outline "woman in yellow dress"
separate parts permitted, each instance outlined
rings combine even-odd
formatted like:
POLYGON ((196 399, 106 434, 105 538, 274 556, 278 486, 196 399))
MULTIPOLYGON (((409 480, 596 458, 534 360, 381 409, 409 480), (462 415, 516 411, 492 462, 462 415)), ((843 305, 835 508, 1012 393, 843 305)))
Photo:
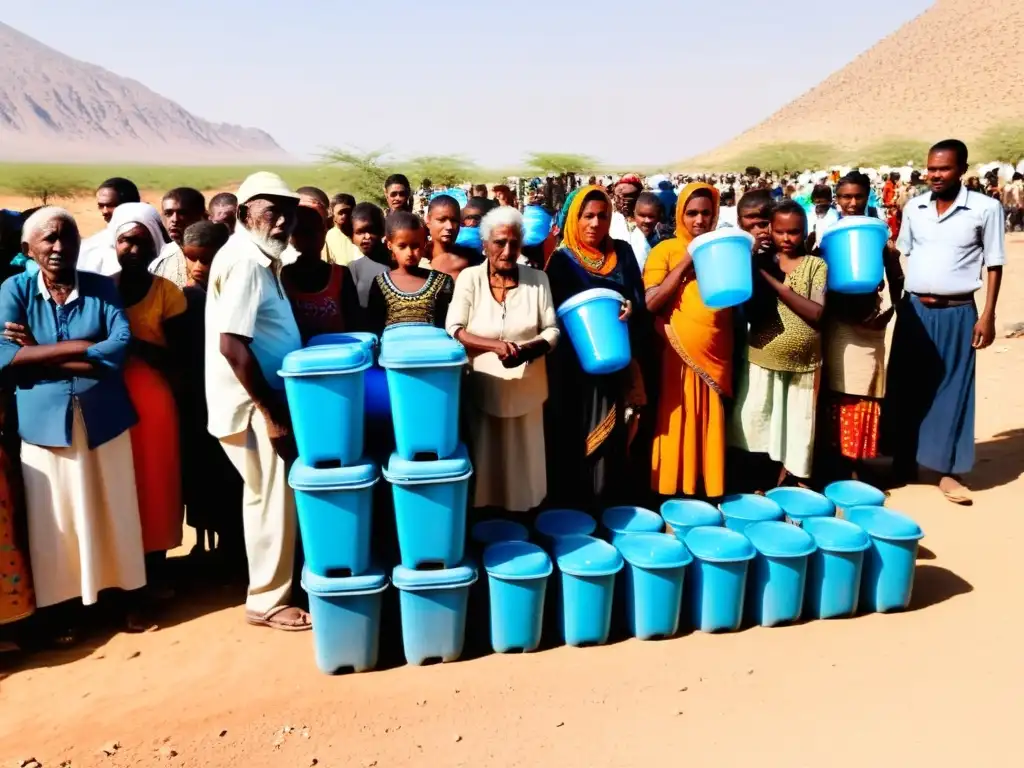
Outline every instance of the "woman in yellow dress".
POLYGON ((719 211, 719 192, 708 184, 692 183, 683 190, 676 209, 676 238, 659 243, 649 254, 644 271, 647 309, 654 315, 661 349, 661 381, 656 430, 652 456, 652 489, 661 496, 698 495, 714 498, 724 495, 725 473, 726 422, 723 398, 732 396, 733 311, 709 309, 702 301, 688 247, 695 237, 715 230, 719 211))

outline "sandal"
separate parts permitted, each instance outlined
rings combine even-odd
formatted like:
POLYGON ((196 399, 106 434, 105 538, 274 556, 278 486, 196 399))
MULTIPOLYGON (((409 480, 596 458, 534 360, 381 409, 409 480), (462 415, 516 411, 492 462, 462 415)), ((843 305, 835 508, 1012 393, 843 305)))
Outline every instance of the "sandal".
POLYGON ((311 616, 304 610, 291 606, 280 606, 262 615, 246 610, 246 622, 253 626, 265 627, 290 632, 308 631, 312 629, 311 616))
POLYGON ((940 479, 939 488, 948 502, 962 506, 969 506, 973 505, 973 496, 970 490, 961 484, 954 478, 948 478, 953 481, 957 487, 947 488, 943 488, 942 483, 947 477, 940 479))

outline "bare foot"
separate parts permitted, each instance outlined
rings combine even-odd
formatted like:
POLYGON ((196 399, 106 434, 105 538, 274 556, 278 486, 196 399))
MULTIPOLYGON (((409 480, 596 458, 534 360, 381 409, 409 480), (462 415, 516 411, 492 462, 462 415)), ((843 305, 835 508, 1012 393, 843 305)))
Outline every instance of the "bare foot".
POLYGON ((956 477, 947 475, 939 480, 938 486, 947 500, 955 504, 967 506, 973 504, 973 497, 970 490, 963 485, 956 477))

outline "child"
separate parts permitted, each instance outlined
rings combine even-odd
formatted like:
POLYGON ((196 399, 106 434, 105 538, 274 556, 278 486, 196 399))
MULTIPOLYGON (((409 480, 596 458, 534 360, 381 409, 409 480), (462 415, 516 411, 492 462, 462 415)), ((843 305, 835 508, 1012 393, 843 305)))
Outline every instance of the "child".
MULTIPOLYGON (((361 255, 349 264, 349 270, 356 288, 360 308, 364 315, 368 305, 370 289, 377 276, 388 271, 391 256, 383 242, 385 231, 385 222, 383 213, 380 208, 371 203, 360 203, 353 208, 351 216, 352 236, 353 242, 361 255)), ((365 319, 360 325, 365 326, 365 319)))
POLYGON ((371 286, 368 305, 368 329, 380 335, 386 327, 398 324, 411 323, 428 324, 443 328, 455 283, 450 276, 442 272, 421 268, 420 263, 425 249, 426 231, 419 218, 405 211, 395 211, 388 216, 386 223, 386 242, 394 266, 390 271, 377 276, 371 286))
POLYGON ((327 233, 324 254, 325 261, 342 266, 348 266, 361 255, 354 244, 352 238, 353 234, 352 213, 356 204, 354 196, 340 192, 331 199, 330 213, 332 225, 327 233))
MULTIPOLYGON (((826 383, 822 413, 827 425, 822 442, 840 475, 856 477, 863 470, 862 461, 877 458, 881 404, 885 394, 886 326, 893 317, 902 291, 903 277, 898 251, 889 244, 883 252, 886 278, 875 293, 864 295, 834 294, 830 296, 825 325, 825 369, 826 383)), ((866 216, 871 182, 866 175, 853 171, 838 182, 836 198, 841 216, 866 216)))
POLYGON ((819 243, 824 232, 838 220, 839 216, 833 205, 833 196, 831 186, 820 184, 814 187, 811 196, 811 200, 814 210, 814 215, 810 223, 807 247, 808 251, 813 252, 816 244, 819 243))
POLYGON ((739 377, 732 427, 732 444, 751 453, 767 453, 772 460, 779 463, 778 485, 782 485, 789 475, 804 479, 811 475, 817 390, 820 377, 821 356, 820 323, 824 310, 827 268, 823 259, 805 254, 807 215, 801 204, 785 199, 775 207, 771 220, 773 251, 756 257, 759 278, 747 314, 749 325, 746 365, 739 377))
POLYGON ((426 223, 429 235, 426 250, 426 255, 420 265, 425 269, 433 269, 450 275, 454 281, 466 267, 482 262, 482 255, 470 249, 456 244, 460 229, 460 206, 456 199, 448 195, 440 195, 431 200, 427 208, 426 223))

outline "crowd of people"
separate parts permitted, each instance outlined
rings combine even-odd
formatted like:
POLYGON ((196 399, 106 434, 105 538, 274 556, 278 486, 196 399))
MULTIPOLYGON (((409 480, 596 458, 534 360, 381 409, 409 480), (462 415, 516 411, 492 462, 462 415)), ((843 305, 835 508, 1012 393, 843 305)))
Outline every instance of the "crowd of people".
POLYGON ((860 171, 816 180, 808 201, 770 176, 670 179, 557 177, 522 189, 473 187, 468 195, 413 188, 401 174, 387 178, 386 207, 306 186, 292 191, 279 176, 264 171, 208 201, 197 189, 171 189, 155 209, 128 179, 109 179, 95 193, 107 227, 84 240, 72 214, 53 206, 6 217, 20 229, 19 251, 0 290, 0 373, 6 397, 0 487, 0 633, 63 645, 75 642, 89 607, 109 589, 130 629, 146 628, 158 603, 174 595, 166 554, 182 545, 185 524, 196 530, 195 555, 248 576, 245 620, 254 625, 299 632, 311 627, 295 577, 298 550, 295 502, 286 477, 296 452, 280 370, 283 358, 317 334, 425 323, 443 328, 469 351, 462 418, 474 466, 473 515, 523 516, 550 505, 592 510, 620 503, 655 505, 667 497, 693 496, 717 501, 726 493, 868 475, 883 451, 901 476, 930 469, 947 500, 969 504, 971 494, 959 478, 973 466, 975 351, 992 344, 1004 251, 1004 212, 998 199, 967 187, 968 147, 953 139, 935 145, 928 156, 927 187, 904 199, 890 176, 880 191, 860 171), (557 306, 592 287, 619 293, 634 360, 623 372, 599 376, 586 373, 555 319, 557 306), (886 217, 895 232, 884 253, 885 279, 871 295, 832 294, 818 244, 825 229, 845 216, 886 217), (753 236, 754 296, 743 306, 715 311, 704 305, 688 245, 720 226, 736 226, 753 236), (545 238, 527 243, 519 202, 548 207, 553 221, 545 238), (980 315, 974 297, 984 282, 988 292, 980 315))

